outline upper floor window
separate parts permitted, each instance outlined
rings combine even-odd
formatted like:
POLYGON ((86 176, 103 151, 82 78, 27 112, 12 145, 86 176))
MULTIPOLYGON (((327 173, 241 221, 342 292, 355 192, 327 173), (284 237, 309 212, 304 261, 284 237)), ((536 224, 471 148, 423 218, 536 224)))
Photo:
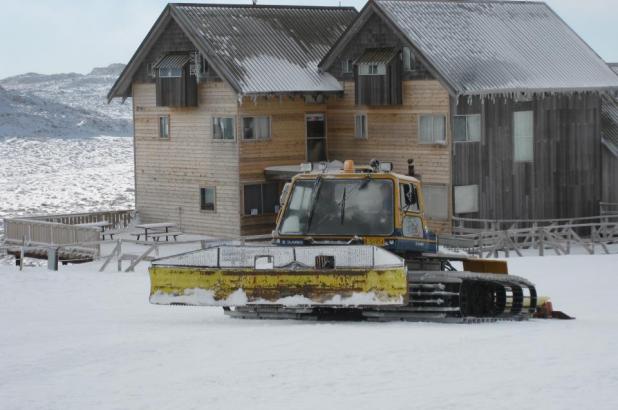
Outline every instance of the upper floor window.
POLYGON ((458 142, 477 141, 481 141, 481 118, 480 114, 475 114, 473 115, 458 115, 454 117, 453 141, 458 142))
POLYGON ((182 75, 182 67, 162 67, 160 68, 159 69, 159 77, 162 78, 180 78, 182 75))
POLYGON ((353 60, 352 60, 347 59, 342 61, 342 73, 346 74, 347 73, 352 73, 354 68, 353 60))
POLYGON ((266 116, 258 116, 254 117, 243 117, 243 139, 248 140, 267 139, 271 138, 271 122, 270 117, 266 116))
POLYGON ((385 75, 386 73, 386 65, 381 63, 368 63, 364 64, 360 64, 359 67, 359 75, 385 75))
POLYGON ((419 121, 419 142, 422 144, 446 144, 446 116, 441 114, 437 115, 433 114, 431 115, 421 115, 419 121))
POLYGON ((513 134, 514 156, 514 161, 518 162, 533 161, 534 123, 534 118, 533 111, 520 111, 516 112, 513 112, 513 134))
POLYGON ((169 117, 170 116, 160 116, 159 119, 159 137, 163 139, 169 139, 170 134, 169 117))
POLYGON ((213 139, 226 140, 235 140, 234 119, 231 117, 213 117, 213 139))
POLYGON ((367 114, 363 113, 355 114, 355 129, 354 138, 359 139, 368 139, 367 124, 367 114))

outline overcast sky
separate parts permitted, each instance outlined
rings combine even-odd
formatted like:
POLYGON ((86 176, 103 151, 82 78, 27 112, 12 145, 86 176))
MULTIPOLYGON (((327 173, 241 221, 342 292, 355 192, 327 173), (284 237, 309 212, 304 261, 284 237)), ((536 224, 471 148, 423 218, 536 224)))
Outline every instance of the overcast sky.
MULTIPOLYGON (((0 78, 28 72, 50 73, 69 72, 87 73, 94 67, 107 65, 111 63, 128 61, 168 1, 160 0, 0 0, 0 78)), ((618 62, 618 0, 547 0, 546 2, 607 61, 618 62)), ((353 6, 360 10, 367 1, 361 0, 263 1, 258 4, 297 4, 353 6)), ((233 0, 214 1, 208 3, 238 3, 251 4, 250 0, 237 1, 233 0)))

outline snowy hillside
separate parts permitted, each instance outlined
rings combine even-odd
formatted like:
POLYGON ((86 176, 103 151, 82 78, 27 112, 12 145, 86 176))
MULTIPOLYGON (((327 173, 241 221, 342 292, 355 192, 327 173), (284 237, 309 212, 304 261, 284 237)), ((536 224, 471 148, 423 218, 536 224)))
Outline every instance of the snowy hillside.
POLYGON ((281 321, 245 321, 226 317, 219 308, 148 305, 149 282, 146 263, 139 264, 137 273, 97 272, 99 263, 61 267, 58 273, 30 267, 20 273, 15 267, 0 266, 0 327, 5 330, 0 341, 0 407, 14 410, 131 409, 435 409, 617 409, 618 373, 618 301, 614 294, 618 284, 618 255, 596 256, 525 257, 509 259, 513 272, 535 281, 541 294, 551 295, 556 307, 576 316, 576 321, 532 321, 463 325, 420 323, 352 323, 281 321))
POLYGON ((113 64, 107 67, 93 69, 89 74, 84 75, 75 73, 47 75, 29 73, 0 80, 0 137, 29 137, 33 136, 56 137, 86 137, 103 135, 118 136, 131 136, 131 103, 121 104, 119 100, 107 105, 106 94, 124 66, 120 64, 113 64))

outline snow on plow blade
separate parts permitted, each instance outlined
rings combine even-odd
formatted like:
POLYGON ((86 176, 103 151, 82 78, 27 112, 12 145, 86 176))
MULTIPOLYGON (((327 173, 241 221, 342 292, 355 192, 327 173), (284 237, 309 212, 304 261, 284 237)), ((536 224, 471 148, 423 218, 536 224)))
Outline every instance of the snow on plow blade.
POLYGON ((386 305, 401 306, 407 303, 407 284, 405 263, 403 259, 383 249, 372 246, 329 246, 307 247, 239 246, 219 246, 154 260, 150 268, 151 287, 150 302, 154 304, 178 304, 212 306, 276 305, 291 306, 365 306, 386 305))

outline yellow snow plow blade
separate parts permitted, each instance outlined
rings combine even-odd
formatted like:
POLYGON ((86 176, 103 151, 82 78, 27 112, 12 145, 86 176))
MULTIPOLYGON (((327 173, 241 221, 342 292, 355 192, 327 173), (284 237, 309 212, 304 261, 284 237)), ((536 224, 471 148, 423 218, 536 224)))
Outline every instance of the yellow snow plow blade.
POLYGON ((274 247, 220 246, 203 250, 155 260, 150 268, 151 287, 150 302, 156 304, 181 304, 211 306, 278 305, 289 306, 345 306, 404 305, 407 301, 407 287, 406 268, 403 259, 380 248, 370 246, 274 247))

